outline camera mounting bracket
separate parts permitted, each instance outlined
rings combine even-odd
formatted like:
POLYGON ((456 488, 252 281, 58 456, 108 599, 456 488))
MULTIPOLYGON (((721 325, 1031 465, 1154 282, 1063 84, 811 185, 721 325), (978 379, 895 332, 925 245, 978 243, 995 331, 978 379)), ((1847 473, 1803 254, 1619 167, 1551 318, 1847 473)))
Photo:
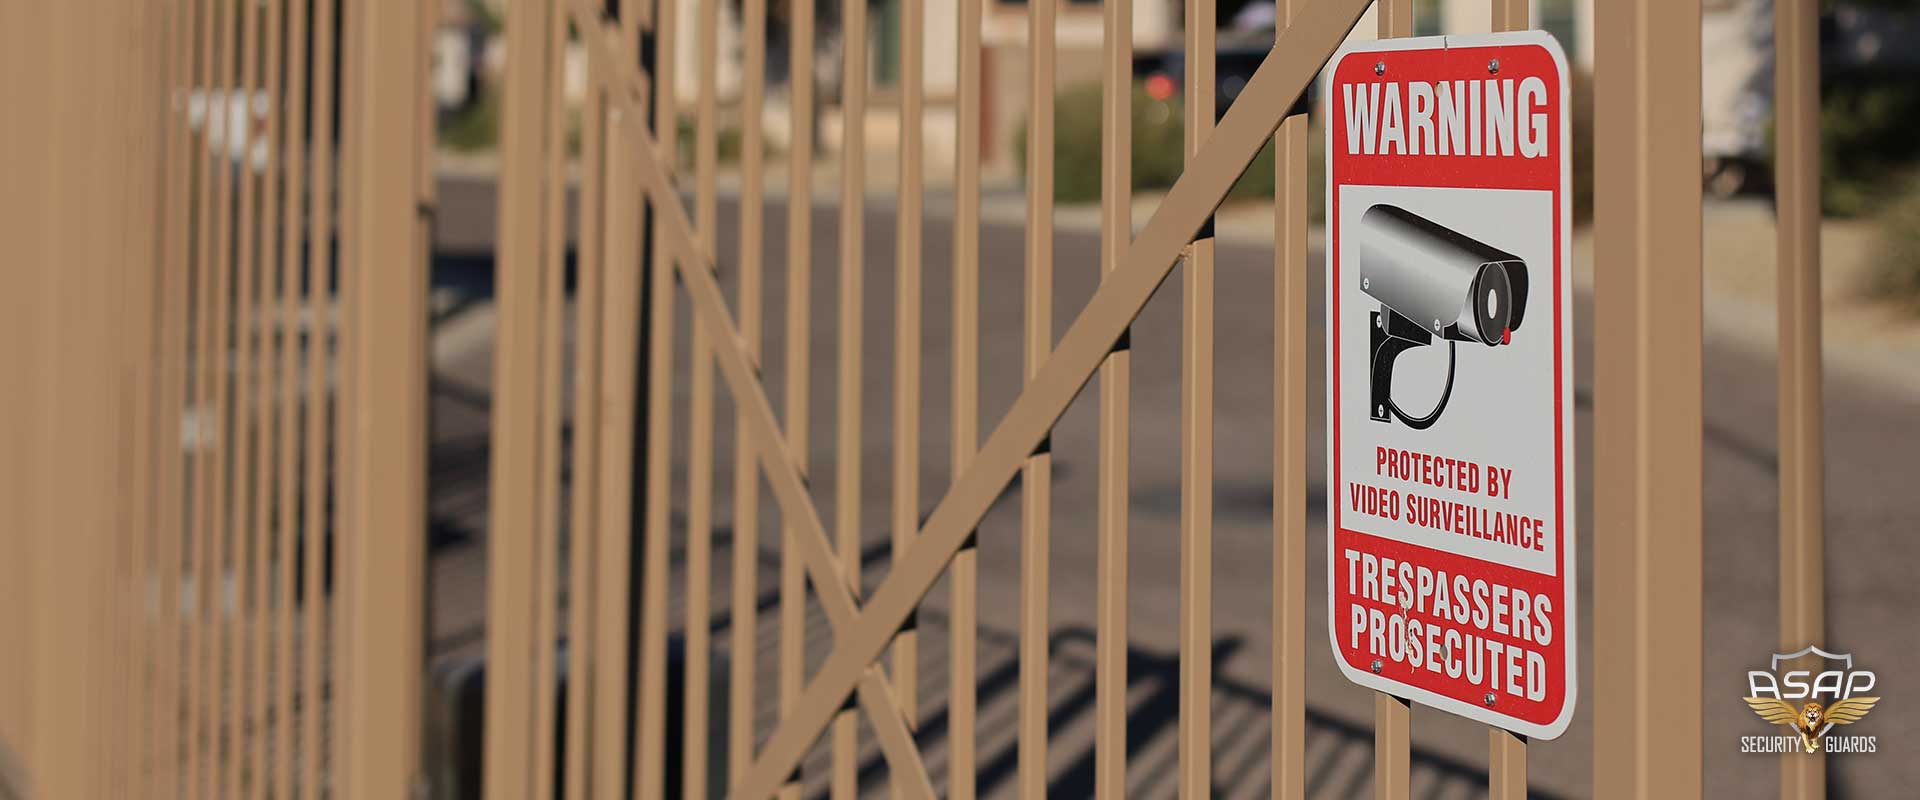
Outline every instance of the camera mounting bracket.
POLYGON ((1400 354, 1410 349, 1431 344, 1435 334, 1390 308, 1384 307, 1370 313, 1370 341, 1371 367, 1369 412, 1373 420, 1390 423, 1395 416, 1412 429, 1425 430, 1435 423, 1449 402, 1455 374, 1457 342, 1448 339, 1449 359, 1446 379, 1442 394, 1433 409, 1423 416, 1409 415, 1394 403, 1391 390, 1394 362, 1400 354))

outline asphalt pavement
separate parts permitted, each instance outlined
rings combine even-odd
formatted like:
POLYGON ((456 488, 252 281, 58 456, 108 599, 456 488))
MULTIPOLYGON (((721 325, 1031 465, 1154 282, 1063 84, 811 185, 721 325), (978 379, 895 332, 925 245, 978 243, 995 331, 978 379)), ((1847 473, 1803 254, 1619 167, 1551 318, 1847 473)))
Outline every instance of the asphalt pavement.
MULTIPOLYGON (((1878 672, 1883 702, 1852 732, 1878 736, 1880 753, 1830 756, 1830 797, 1909 797, 1920 770, 1906 754, 1920 744, 1920 695, 1909 690, 1920 655, 1920 585, 1913 576, 1920 557, 1920 396, 1830 376, 1826 384, 1828 648, 1878 672)), ((1274 309, 1271 248, 1233 240, 1218 247, 1216 307, 1213 776, 1219 796, 1265 797, 1271 651, 1271 509, 1274 309)), ((1707 796, 1739 798, 1777 794, 1777 756, 1739 754, 1739 736, 1770 732, 1744 705, 1747 669, 1763 668, 1776 647, 1775 369, 1771 362, 1709 334, 1705 362, 1705 661, 1702 674, 1707 796)), ((1136 796, 1171 796, 1176 724, 1180 470, 1180 273, 1177 267, 1133 327, 1129 593, 1131 789, 1136 796)), ((862 577, 869 590, 886 576, 892 484, 895 299, 894 213, 883 201, 864 214, 860 504, 851 510, 834 507, 839 213, 831 204, 814 206, 811 301, 811 489, 828 528, 855 512, 867 547, 862 577)), ((434 464, 436 654, 477 652, 484 599, 485 417, 491 358, 491 304, 479 297, 440 324, 435 347, 434 464)), ((1050 779, 1059 797, 1091 793, 1097 383, 1077 399, 1055 429, 1051 537, 1050 779)), ((1314 797, 1371 797, 1371 697, 1339 676, 1326 642, 1322 308, 1309 308, 1309 355, 1308 786, 1314 797)), ((1016 480, 980 525, 980 788, 987 796, 1013 796, 1014 637, 1019 609, 1020 489, 1016 480)), ((1582 291, 1576 299, 1581 663, 1578 711, 1564 737, 1529 745, 1529 777, 1536 796, 1591 797, 1593 664, 1613 657, 1591 646, 1597 606, 1592 575, 1592 372, 1592 296, 1582 291)), ((950 479, 951 203, 929 199, 925 233, 920 507, 930 511, 950 479)), ((1020 391, 1025 232, 990 217, 981 237, 981 432, 990 431, 1020 391)), ((1430 709, 1413 711, 1414 788, 1420 796, 1476 796, 1485 789, 1486 728, 1430 709)), ((943 579, 927 597, 921 628, 920 740, 937 785, 944 785, 947 590, 943 579)), ((776 409, 785 407, 786 207, 767 203, 765 384, 776 409)), ((1055 335, 1064 331, 1098 284, 1098 236, 1093 230, 1055 232, 1055 335)), ((722 384, 716 439, 716 627, 726 623, 731 553, 733 414, 722 384)), ((768 510, 759 561, 761 729, 771 730, 778 518, 768 510)), ((444 230, 440 239, 483 248, 491 217, 490 186, 455 185, 482 230, 444 230)), ((731 298, 739 250, 736 201, 721 202, 719 274, 731 298)), ((677 316, 676 421, 687 420, 689 311, 683 299, 677 316)), ((685 519, 687 430, 676 424, 674 518, 685 519)), ((886 772, 865 732, 864 786, 883 789, 886 772)), ((810 658, 823 657, 829 636, 816 611, 810 658)), ((674 597, 680 602, 683 542, 676 541, 674 597)), ((1320 298, 1322 266, 1316 249, 1310 297, 1320 298)))

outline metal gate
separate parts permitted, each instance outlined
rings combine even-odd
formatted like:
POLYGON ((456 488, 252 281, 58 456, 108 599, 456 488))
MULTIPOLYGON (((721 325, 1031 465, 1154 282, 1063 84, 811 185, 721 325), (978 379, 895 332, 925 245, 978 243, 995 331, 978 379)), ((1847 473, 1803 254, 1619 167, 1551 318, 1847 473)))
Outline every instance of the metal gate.
MULTIPOLYGON (((951 250, 930 257, 923 124, 901 124, 892 254, 867 252, 867 47, 843 47, 838 214, 831 504, 816 490, 814 300, 815 186, 815 0, 781 2, 792 83, 783 240, 773 239, 763 115, 741 113, 738 234, 723 239, 720 206, 719 0, 512 0, 501 179, 488 554, 485 794, 492 798, 849 796, 882 785, 895 796, 973 798, 984 770, 1002 771, 1022 798, 1048 793, 1057 661, 1082 643, 1049 626, 1056 424, 1096 384, 1093 678, 1067 688, 1093 698, 1091 784, 1096 795, 1245 792, 1245 763, 1260 763, 1276 798, 1307 795, 1308 321, 1307 85, 1370 5, 1383 38, 1412 35, 1410 0, 1279 0, 1274 47, 1216 125, 1214 2, 1186 1, 1186 168, 1142 229, 1131 224, 1132 0, 1102 3, 1102 182, 1097 287, 1057 326, 1052 149, 1028 148, 1020 388, 982 432, 982 39, 989 0, 958 0, 951 250), (1216 735, 1214 566, 1215 210, 1268 143, 1274 145, 1273 384, 1270 734, 1264 753, 1216 735), (1136 317, 1179 268, 1177 673, 1171 769, 1130 759, 1128 582, 1136 317), (1017 631, 982 633, 978 528, 1003 498, 1019 504, 1017 631), (863 521, 865 343, 892 337, 889 515, 863 521), (948 484, 926 486, 928 352, 923 288, 947 281, 948 484), (691 175, 680 175, 679 49, 697 66, 691 175), (569 43, 585 47, 587 90, 576 159, 564 103, 569 43), (891 264, 893 330, 874 328, 861 305, 875 264, 891 264), (717 500, 731 499, 730 564, 715 564, 717 500), (980 686, 1004 679, 1017 689, 1010 705, 982 715, 980 686), (724 443, 734 446, 730 499, 714 483, 724 443), (1010 654, 1007 674, 979 673, 982 647, 1010 654)), ((69 0, 0 4, 6 192, 0 195, 7 300, 0 348, 18 388, 0 393, 7 447, 0 505, 0 797, 398 797, 437 788, 422 766, 428 222, 433 210, 426 43, 436 3, 371 0, 69 0)), ((1618 0, 1597 9, 1596 592, 1593 791, 1599 797, 1697 796, 1702 791, 1700 717, 1702 682, 1699 1, 1618 0)), ((1792 648, 1822 637, 1817 24, 1812 1, 1782 2, 1776 10, 1781 292, 1781 639, 1792 648)), ((1028 142, 1053 140, 1057 0, 1029 0, 1028 142)), ((1409 704, 1382 693, 1374 699, 1372 784, 1381 797, 1410 795, 1409 704)), ((757 112, 767 93, 769 0, 740 0, 741 108, 757 112)), ((925 0, 900 2, 900 119, 925 117, 925 0)), ((1488 729, 1492 796, 1526 794, 1526 741, 1488 729)), ((1785 759, 1784 796, 1822 796, 1823 761, 1785 759)), ((868 41, 868 4, 842 1, 842 41, 868 41)), ((1526 27, 1526 2, 1490 0, 1497 29, 1526 27)))
MULTIPOLYGON (((1274 49, 1215 126, 1213 2, 1186 2, 1186 169, 1142 229, 1130 226, 1131 2, 1103 2, 1102 188, 1098 287, 1055 338, 1053 154, 1045 145, 1027 149, 1021 391, 980 437, 982 0, 959 0, 952 251, 932 255, 925 233, 923 1, 901 2, 894 253, 866 253, 868 49, 842 47, 838 254, 832 501, 814 489, 812 320, 813 240, 815 86, 807 77, 792 80, 784 242, 768 238, 765 96, 768 3, 741 2, 739 224, 723 247, 718 212, 720 3, 554 1, 513 6, 504 188, 491 571, 487 795, 751 797, 860 793, 880 766, 893 795, 974 797, 981 769, 977 525, 1016 486, 1020 515, 1014 710, 1011 787, 1025 798, 1050 788, 1050 561, 1054 425, 1092 383, 1097 405, 1093 791, 1214 795, 1212 542, 1215 463, 1214 210, 1267 142, 1276 145, 1274 204, 1271 787, 1276 798, 1305 794, 1307 290, 1306 86, 1370 4, 1362 0, 1281 0, 1274 49), (1129 769, 1127 567, 1133 321, 1177 266, 1181 280, 1178 727, 1172 787, 1129 769), (950 484, 923 485, 924 286, 950 280, 950 484), (883 523, 862 520, 864 342, 872 335, 893 339, 890 515, 883 523), (567 228, 560 53, 575 41, 589 54, 577 233, 567 228), (715 564, 717 408, 734 411, 731 565, 715 564), (676 67, 697 64, 691 175, 682 175, 676 67), (893 330, 872 330, 861 300, 877 264, 891 266, 893 330), (767 251, 785 247, 785 332, 769 330, 767 251), (929 637, 927 598, 944 581, 946 647, 929 637), (564 250, 577 234, 579 287, 568 331, 564 250), (761 551, 778 552, 776 594, 759 597, 761 551), (885 526, 889 553, 863 549, 861 531, 885 526), (780 387, 767 377, 774 344, 784 345, 780 387), (761 636, 761 609, 777 609, 777 636, 761 636), (762 524, 762 496, 771 496, 778 524, 762 524), (716 568, 732 588, 720 610, 716 568), (571 364, 571 413, 559 383, 571 364), (688 42, 676 15, 697 16, 688 42), (565 632, 565 664, 548 645, 565 632)), ((1595 795, 1609 797, 1699 793, 1700 720, 1658 710, 1701 707, 1699 82, 1700 44, 1698 3, 1603 3, 1599 15, 1597 462, 1597 642, 1612 655, 1595 666, 1595 795)), ((1780 3, 1783 317, 1783 545, 1804 567, 1783 578, 1783 641, 1819 637, 1819 389, 1812 4, 1780 3)), ((1027 141, 1052 141, 1057 1, 1028 3, 1027 141)), ((1375 698, 1373 782, 1380 797, 1409 794, 1409 704, 1382 693, 1375 698)), ((1493 796, 1526 793, 1526 741, 1488 729, 1493 796)), ((786 4, 788 75, 815 76, 812 1, 786 4)), ((1379 36, 1412 35, 1412 2, 1377 3, 1379 36)), ((842 3, 842 42, 868 41, 867 3, 842 3)), ((1817 760, 1788 766, 1793 797, 1822 792, 1817 760)), ((1495 29, 1527 27, 1527 3, 1494 0, 1495 29)))

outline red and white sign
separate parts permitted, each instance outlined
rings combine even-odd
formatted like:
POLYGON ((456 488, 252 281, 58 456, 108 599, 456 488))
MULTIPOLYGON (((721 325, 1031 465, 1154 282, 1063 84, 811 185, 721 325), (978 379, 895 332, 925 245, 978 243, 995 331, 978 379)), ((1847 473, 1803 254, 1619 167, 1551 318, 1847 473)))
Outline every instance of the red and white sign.
POLYGON ((1352 44, 1335 55, 1325 78, 1328 193, 1329 633, 1342 672, 1356 683, 1537 738, 1552 739, 1566 730, 1576 698, 1574 421, 1568 70, 1562 48, 1543 31, 1401 39, 1352 44))

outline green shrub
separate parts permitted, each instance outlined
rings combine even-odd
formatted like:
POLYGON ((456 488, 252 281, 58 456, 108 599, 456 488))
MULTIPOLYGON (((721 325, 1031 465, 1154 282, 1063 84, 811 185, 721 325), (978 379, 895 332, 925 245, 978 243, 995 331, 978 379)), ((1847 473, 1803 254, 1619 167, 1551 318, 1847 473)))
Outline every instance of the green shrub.
MULTIPOLYGON (((1101 182, 1101 86, 1097 83, 1083 83, 1062 91, 1055 99, 1055 202, 1086 203, 1099 201, 1101 182)), ((1175 183, 1184 171, 1184 112, 1178 98, 1157 101, 1136 84, 1132 100, 1132 185, 1135 190, 1164 190, 1175 183)), ((1271 199, 1274 189, 1274 151, 1270 142, 1260 152, 1229 193, 1229 199, 1252 200, 1271 199)), ((1313 220, 1320 221, 1324 190, 1324 163, 1322 135, 1317 124, 1309 131, 1308 169, 1313 220)), ((1023 122, 1015 132, 1013 153, 1024 176, 1027 149, 1026 128, 1023 122)))
MULTIPOLYGON (((1822 75, 1820 123, 1822 208, 1827 215, 1841 217, 1867 216, 1903 188, 1894 178, 1911 176, 1904 168, 1920 159, 1920 138, 1911 135, 1911 120, 1920 117, 1920 78, 1909 72, 1879 68, 1849 68, 1829 71, 1822 75)), ((1766 157, 1770 170, 1774 152, 1774 132, 1769 119, 1766 157)))
MULTIPOLYGON (((1055 98, 1054 199, 1061 203, 1086 203, 1099 201, 1101 182, 1101 86, 1098 82, 1077 84, 1059 93, 1055 98)), ((1183 160, 1181 120, 1177 104, 1155 100, 1137 85, 1133 92, 1133 149, 1131 165, 1134 188, 1163 188, 1178 178, 1183 160)), ((1024 177, 1027 161, 1027 133, 1024 118, 1015 133, 1013 148, 1018 169, 1024 177)))
POLYGON ((457 152, 488 151, 494 149, 498 142, 501 99, 499 90, 490 83, 483 86, 479 97, 471 104, 446 120, 438 129, 438 138, 441 145, 457 152))
MULTIPOLYGON (((715 135, 717 164, 731 164, 739 161, 742 153, 743 135, 738 127, 723 125, 717 127, 715 135)), ((697 131, 696 121, 692 117, 681 116, 676 124, 679 161, 684 169, 691 170, 696 159, 697 131)))
MULTIPOLYGON (((1182 105, 1178 99, 1156 100, 1136 84, 1132 98, 1133 126, 1132 171, 1135 188, 1162 189, 1173 186, 1184 170, 1184 121, 1182 105)), ((1097 115, 1092 121, 1097 125, 1097 115)))
POLYGON ((1920 141, 1911 132, 1912 119, 1920 118, 1920 80, 1911 74, 1888 75, 1885 70, 1850 70, 1823 78, 1821 119, 1822 173, 1822 204, 1828 213, 1840 216, 1867 215, 1900 184, 1889 183, 1888 178, 1904 173, 1901 167, 1920 157, 1920 141))
POLYGON ((1877 271, 1874 288, 1879 296, 1891 297, 1904 304, 1916 314, 1920 316, 1920 174, 1909 171, 1898 180, 1906 189, 1885 206, 1877 222, 1877 241, 1874 253, 1877 271))

